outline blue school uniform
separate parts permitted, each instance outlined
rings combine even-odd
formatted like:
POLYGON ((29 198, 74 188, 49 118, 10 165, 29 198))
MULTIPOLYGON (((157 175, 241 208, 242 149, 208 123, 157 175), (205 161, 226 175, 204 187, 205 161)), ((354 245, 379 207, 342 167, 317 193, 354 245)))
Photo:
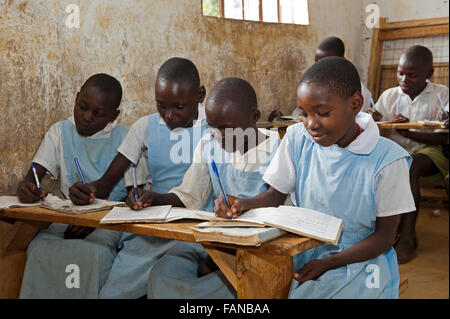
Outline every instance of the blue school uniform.
MULTIPOLYGON (((22 283, 20 298, 97 298, 100 290, 106 280, 117 252, 116 246, 120 238, 121 232, 100 229, 96 229, 84 239, 76 239, 64 240, 64 234, 67 224, 52 223, 47 229, 40 232, 30 244, 27 250, 27 260, 22 283), (79 288, 69 288, 66 284, 66 280, 71 275, 76 276, 75 271, 71 271, 69 265, 77 265, 79 270, 79 288)), ((73 157, 78 157, 85 179, 89 181, 99 180, 117 154, 116 150, 128 132, 128 128, 117 124, 112 130, 108 138, 88 138, 78 135, 76 128, 70 120, 60 122, 62 151, 68 175, 68 180, 72 184, 80 180, 74 162, 73 157)), ((118 201, 123 199, 127 194, 121 179, 114 188, 108 199, 118 201)))
MULTIPOLYGON (((148 164, 152 178, 151 191, 164 194, 181 183, 184 175, 192 162, 193 151, 208 127, 205 120, 201 125, 195 125, 189 128, 172 130, 165 124, 161 123, 161 117, 159 113, 148 116, 148 164)), ((119 243, 119 252, 114 261, 109 277, 100 294, 100 298, 138 298, 146 295, 149 272, 154 263, 164 255, 177 241, 173 240, 127 233, 123 233, 119 243)))
MULTIPOLYGON (((288 128, 286 136, 289 142, 291 156, 296 172, 295 199, 298 206, 320 211, 343 219, 343 230, 337 246, 327 243, 298 255, 294 256, 294 270, 297 270, 313 259, 323 259, 349 248, 375 232, 376 212, 374 187, 377 173, 390 164, 405 157, 410 165, 411 159, 407 152, 397 144, 387 139, 380 137, 374 149, 368 154, 357 154, 336 145, 324 147, 306 137, 306 130, 301 123, 288 128)), ((316 280, 307 281, 301 285, 296 281, 292 281, 289 298, 398 298, 399 275, 396 254, 393 247, 386 252, 373 259, 346 265, 326 272, 316 280)))
MULTIPOLYGON (((154 265, 151 271, 147 296, 151 298, 198 299, 208 298, 225 299, 236 298, 236 292, 220 270, 218 270, 201 277, 197 277, 197 271, 199 266, 208 255, 201 244, 183 242, 179 242, 173 248, 169 250, 163 258, 154 265)), ((252 172, 239 170, 229 164, 229 154, 211 137, 205 137, 203 145, 203 153, 204 161, 208 167, 208 172, 212 182, 212 194, 204 209, 210 211, 214 209, 213 200, 222 194, 217 178, 212 168, 211 161, 215 161, 225 193, 240 198, 249 198, 267 190, 269 186, 263 181, 262 177, 271 159, 275 153, 280 141, 279 139, 259 171, 252 172)))

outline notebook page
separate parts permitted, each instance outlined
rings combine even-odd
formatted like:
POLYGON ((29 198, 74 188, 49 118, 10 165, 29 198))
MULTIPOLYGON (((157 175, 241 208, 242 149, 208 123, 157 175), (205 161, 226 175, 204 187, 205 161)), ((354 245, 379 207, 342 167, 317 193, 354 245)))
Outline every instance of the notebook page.
MULTIPOLYGON (((21 207, 38 206, 42 203, 41 202, 29 203, 22 203, 17 196, 0 196, 0 209, 12 207, 21 207)), ((60 200, 58 197, 52 194, 48 194, 44 201, 49 201, 60 200)))
POLYGON ((128 207, 115 207, 106 215, 101 219, 100 223, 129 222, 149 221, 154 220, 165 220, 171 208, 171 205, 163 205, 161 206, 152 206, 144 208, 140 210, 133 210, 128 207))
POLYGON ((323 213, 305 208, 289 206, 281 206, 274 210, 273 210, 271 214, 266 216, 266 224, 285 229, 292 232, 303 233, 304 235, 323 240, 333 242, 337 241, 340 234, 342 220, 333 216, 323 213))

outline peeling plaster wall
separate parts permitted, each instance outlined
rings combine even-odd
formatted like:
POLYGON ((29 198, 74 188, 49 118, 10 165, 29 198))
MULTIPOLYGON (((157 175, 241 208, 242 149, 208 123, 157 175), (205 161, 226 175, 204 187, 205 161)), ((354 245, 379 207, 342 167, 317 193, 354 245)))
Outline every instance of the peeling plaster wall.
POLYGON ((384 17, 387 18, 387 22, 403 21, 434 18, 447 17, 449 16, 449 0, 429 0, 425 1, 421 0, 362 0, 362 44, 361 42, 362 50, 360 63, 363 68, 360 72, 364 82, 367 82, 370 57, 370 53, 372 42, 372 30, 367 28, 364 23, 366 18, 365 8, 366 8, 368 4, 377 4, 380 8, 380 17, 384 17))
POLYGON ((314 50, 319 41, 329 35, 341 36, 347 47, 347 56, 361 71, 361 0, 309 0, 310 26, 303 26, 239 21, 201 16, 200 0, 96 0, 92 1, 68 0, 0 0, 0 192, 13 192, 29 168, 30 162, 45 133, 52 124, 71 115, 76 92, 88 76, 100 72, 110 73, 121 81, 124 91, 119 122, 130 125, 140 117, 156 111, 154 100, 154 81, 159 66, 170 57, 181 56, 191 59, 198 67, 202 81, 208 92, 217 81, 226 76, 244 77, 256 88, 263 121, 273 108, 273 97, 277 98, 280 109, 287 115, 296 105, 295 89, 302 72, 313 63, 314 50), (80 29, 70 29, 65 26, 65 7, 73 2, 80 7, 80 29))

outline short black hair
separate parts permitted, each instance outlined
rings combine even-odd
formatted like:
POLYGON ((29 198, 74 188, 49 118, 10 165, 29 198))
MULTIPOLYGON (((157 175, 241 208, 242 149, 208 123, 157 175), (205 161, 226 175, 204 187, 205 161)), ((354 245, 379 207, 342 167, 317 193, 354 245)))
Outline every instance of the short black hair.
POLYGON ((257 96, 255 91, 251 84, 247 81, 243 79, 235 77, 228 77, 223 79, 216 83, 209 94, 207 102, 208 104, 212 102, 216 103, 220 103, 222 105, 226 102, 230 102, 234 106, 242 108, 247 108, 248 110, 257 109, 257 96))
POLYGON ((355 92, 361 92, 361 84, 359 75, 353 64, 349 61, 341 57, 331 56, 321 59, 306 70, 301 79, 299 85, 304 84, 315 84, 323 87, 327 87, 328 90, 334 94, 346 98, 350 98, 355 92))
POLYGON ((157 81, 163 80, 172 82, 175 81, 187 81, 191 83, 194 88, 200 87, 200 78, 199 73, 197 68, 193 62, 185 58, 173 57, 163 63, 158 72, 157 77, 157 81))
POLYGON ((405 51, 404 55, 407 60, 417 62, 427 67, 433 67, 433 54, 427 47, 419 45, 415 45, 411 47, 410 47, 405 51))
POLYGON ((115 78, 107 74, 103 73, 98 73, 100 74, 95 74, 88 78, 82 86, 80 92, 87 86, 91 86, 95 87, 104 93, 114 95, 113 105, 114 109, 118 108, 121 102, 122 96, 123 90, 122 92, 122 87, 119 81, 115 78))
POLYGON ((345 53, 345 46, 343 42, 340 38, 332 36, 326 38, 319 44, 318 49, 328 52, 333 53, 333 55, 341 57, 344 57, 345 53))

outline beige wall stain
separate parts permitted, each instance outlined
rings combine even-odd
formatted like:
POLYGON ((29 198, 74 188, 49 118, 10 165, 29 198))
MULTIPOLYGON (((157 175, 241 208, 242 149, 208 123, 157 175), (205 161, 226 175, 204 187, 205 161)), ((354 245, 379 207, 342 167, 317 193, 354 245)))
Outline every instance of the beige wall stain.
MULTIPOLYGON (((331 34, 341 36, 349 47, 357 46, 360 21, 360 8, 352 5, 360 1, 309 0, 311 26, 283 25, 202 17, 200 10, 200 0, 142 0, 128 1, 114 0, 74 1, 80 8, 80 29, 68 29, 65 25, 65 7, 69 2, 53 0, 14 1, 0 1, 0 192, 13 192, 29 168, 32 158, 46 132, 53 123, 71 116, 76 93, 85 80, 94 73, 103 72, 113 75, 121 81, 124 91, 119 122, 129 126, 140 117, 156 111, 154 99, 154 83, 158 67, 171 56, 189 57, 197 66, 208 93, 216 82, 226 76, 242 77, 250 82, 256 90, 262 116, 261 120, 266 120, 273 107, 274 96, 281 111, 287 114, 296 106, 295 90, 302 73, 313 61, 314 49, 321 38, 331 34), (350 18, 355 15, 359 18, 354 21, 350 18), (327 19, 323 19, 326 10, 327 19)), ((350 56, 356 59, 357 55, 350 49, 350 56)))

